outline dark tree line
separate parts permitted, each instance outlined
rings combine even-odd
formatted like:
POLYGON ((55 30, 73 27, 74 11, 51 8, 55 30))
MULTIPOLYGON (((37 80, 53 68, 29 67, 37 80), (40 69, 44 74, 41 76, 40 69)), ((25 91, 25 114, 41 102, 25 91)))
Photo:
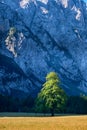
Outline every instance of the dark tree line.
MULTIPOLYGON (((32 112, 45 113, 43 114, 47 113, 50 113, 49 109, 47 108, 46 107, 43 103, 42 105, 43 105, 41 109, 41 105, 38 109, 36 108, 34 107, 36 107, 35 102, 36 99, 35 99, 30 96, 25 99, 21 101, 20 101, 17 99, 15 99, 9 96, 4 96, 0 95, 0 112, 32 112)), ((55 113, 63 113, 67 114, 65 113, 74 114, 87 114, 87 96, 69 96, 67 99, 67 101, 65 106, 63 109, 59 108, 61 109, 57 109, 56 108, 55 113)))
POLYGON ((9 96, 0 95, 0 112, 30 112, 44 113, 51 113, 52 117, 55 113, 61 113, 65 114, 69 113, 74 114, 87 114, 87 96, 67 96, 63 89, 60 86, 60 80, 56 73, 54 72, 50 72, 46 77, 46 82, 44 83, 42 88, 40 92, 38 93, 37 98, 33 98, 33 97, 29 95, 27 98, 20 100, 16 98, 9 96))
POLYGON ((32 112, 33 110, 34 105, 34 101, 35 99, 30 96, 27 97, 27 98, 20 100, 17 98, 12 98, 14 97, 0 95, 0 112, 32 112))
POLYGON ((66 111, 64 112, 68 113, 79 114, 87 114, 87 96, 72 96, 68 97, 68 98, 66 106, 66 111))

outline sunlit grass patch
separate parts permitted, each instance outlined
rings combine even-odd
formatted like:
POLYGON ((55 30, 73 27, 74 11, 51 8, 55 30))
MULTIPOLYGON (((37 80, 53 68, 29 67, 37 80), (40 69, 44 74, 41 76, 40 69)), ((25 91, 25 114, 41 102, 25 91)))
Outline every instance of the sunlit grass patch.
POLYGON ((87 116, 57 116, 55 117, 0 117, 0 130, 87 130, 87 116))

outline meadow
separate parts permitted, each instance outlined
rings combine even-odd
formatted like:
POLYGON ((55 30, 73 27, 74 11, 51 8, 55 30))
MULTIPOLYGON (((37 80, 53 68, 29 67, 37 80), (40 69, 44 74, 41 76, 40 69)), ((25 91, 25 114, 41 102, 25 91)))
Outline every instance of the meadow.
POLYGON ((30 115, 26 113, 24 114, 18 113, 20 114, 11 113, 9 114, 0 113, 0 130, 87 130, 87 116, 85 115, 75 116, 77 115, 73 116, 59 116, 61 115, 52 117, 49 116, 43 117, 44 116, 38 117, 37 114, 35 118, 33 115, 28 116, 30 115))

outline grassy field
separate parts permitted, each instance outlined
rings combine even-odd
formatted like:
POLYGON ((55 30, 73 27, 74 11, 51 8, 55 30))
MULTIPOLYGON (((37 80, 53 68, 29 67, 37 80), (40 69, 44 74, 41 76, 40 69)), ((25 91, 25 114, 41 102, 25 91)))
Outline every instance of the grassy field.
MULTIPOLYGON (((12 117, 12 113, 11 115, 10 113, 10 117, 6 117, 9 116, 9 115, 3 114, 3 117, 1 113, 0 114, 0 130, 87 130, 87 116, 64 116, 48 117, 12 117), (5 115, 7 116, 4 116, 5 115)), ((14 114, 13 114, 14 116, 16 115, 14 114)), ((26 116, 25 113, 24 116, 26 116)), ((19 116, 21 115, 20 113, 19 116)))

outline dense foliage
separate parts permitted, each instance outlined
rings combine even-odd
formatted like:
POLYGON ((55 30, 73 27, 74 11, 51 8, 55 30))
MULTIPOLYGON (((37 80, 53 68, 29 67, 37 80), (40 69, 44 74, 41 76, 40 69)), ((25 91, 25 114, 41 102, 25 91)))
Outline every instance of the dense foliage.
POLYGON ((54 113, 64 113, 81 114, 87 114, 87 96, 82 96, 84 95, 78 96, 66 96, 65 92, 64 91, 60 86, 60 81, 56 73, 54 72, 50 72, 46 77, 46 81, 43 85, 43 87, 39 93, 37 97, 38 98, 33 98, 33 97, 29 95, 27 98, 23 99, 13 98, 15 97, 10 96, 0 95, 0 112, 31 112, 46 113, 51 113, 51 115, 54 115, 54 113))
POLYGON ((53 116, 56 111, 58 111, 63 110, 66 103, 67 97, 63 89, 59 87, 59 83, 60 81, 56 73, 54 72, 50 72, 46 77, 46 81, 43 85, 43 87, 38 95, 36 102, 36 106, 37 110, 41 111, 41 109, 44 113, 46 110, 50 111, 52 116, 53 116))
MULTIPOLYGON (((36 112, 38 110, 39 113, 48 113, 50 112, 46 107, 43 101, 39 99, 40 105, 39 105, 37 110, 35 107, 35 99, 34 99, 30 96, 25 99, 20 101, 17 99, 15 99, 9 96, 4 96, 0 95, 0 112, 36 112)), ((87 96, 69 96, 67 102, 66 107, 65 105, 65 109, 56 111, 54 112, 58 113, 62 113, 77 114, 87 114, 87 96)))
POLYGON ((0 95, 0 112, 32 112, 33 111, 34 103, 34 99, 30 96, 27 97, 27 98, 19 100, 20 99, 9 96, 6 96, 0 95))
POLYGON ((87 96, 72 96, 68 97, 68 99, 66 107, 66 111, 64 112, 68 113, 79 114, 87 114, 87 96))

